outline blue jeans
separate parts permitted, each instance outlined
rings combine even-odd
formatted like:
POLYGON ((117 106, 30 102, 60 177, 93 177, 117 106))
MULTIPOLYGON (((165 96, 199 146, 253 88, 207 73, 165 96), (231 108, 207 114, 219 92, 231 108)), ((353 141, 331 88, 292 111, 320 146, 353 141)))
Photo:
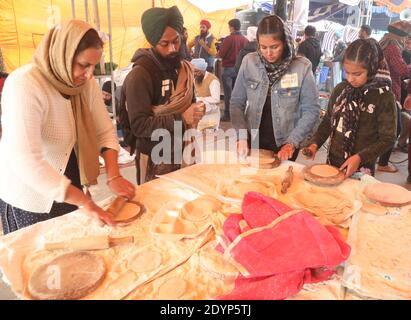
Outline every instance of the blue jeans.
POLYGON ((225 118, 230 116, 230 101, 232 92, 237 75, 237 73, 235 67, 224 67, 224 69, 222 75, 222 79, 224 91, 224 99, 225 105, 224 114, 225 118))

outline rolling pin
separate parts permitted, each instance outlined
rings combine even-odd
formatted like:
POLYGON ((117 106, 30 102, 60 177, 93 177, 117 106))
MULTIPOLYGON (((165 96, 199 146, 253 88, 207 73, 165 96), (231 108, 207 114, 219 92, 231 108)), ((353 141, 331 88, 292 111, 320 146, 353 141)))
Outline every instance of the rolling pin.
POLYGON ((70 249, 76 251, 99 250, 107 249, 117 245, 131 243, 135 242, 133 236, 124 237, 120 238, 112 238, 106 235, 102 235, 100 236, 90 236, 82 238, 74 238, 68 241, 56 242, 50 242, 44 244, 44 249, 47 250, 70 249))
POLYGON ((288 170, 287 170, 283 179, 282 178, 281 187, 281 193, 285 194, 290 187, 292 183, 293 179, 293 167, 291 166, 289 166, 288 170))
POLYGON ((128 200, 127 199, 127 198, 121 196, 117 196, 116 198, 107 209, 106 211, 112 214, 114 217, 117 216, 128 200))

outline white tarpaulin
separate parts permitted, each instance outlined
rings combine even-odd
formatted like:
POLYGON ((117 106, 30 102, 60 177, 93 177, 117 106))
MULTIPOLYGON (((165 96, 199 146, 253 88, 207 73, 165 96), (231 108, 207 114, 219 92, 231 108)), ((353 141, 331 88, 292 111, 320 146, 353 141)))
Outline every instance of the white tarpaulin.
POLYGON ((303 0, 296 0, 294 6, 294 12, 293 21, 294 25, 299 26, 304 27, 308 25, 309 7, 309 1, 303 0))
POLYGON ((361 1, 357 0, 339 0, 339 2, 350 6, 355 6, 359 5, 359 2, 361 1))

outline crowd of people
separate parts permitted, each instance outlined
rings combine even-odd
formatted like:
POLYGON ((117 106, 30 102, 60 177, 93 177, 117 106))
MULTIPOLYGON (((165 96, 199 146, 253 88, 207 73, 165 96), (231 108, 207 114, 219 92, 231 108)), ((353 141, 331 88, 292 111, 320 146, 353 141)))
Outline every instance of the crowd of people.
POLYGON ((379 43, 370 37, 372 31, 367 25, 361 28, 358 40, 346 45, 337 32, 333 61, 343 66, 345 78, 333 89, 326 113, 319 127, 320 109, 316 75, 323 53, 314 27, 306 26, 304 40, 297 45, 287 24, 276 15, 267 16, 256 26, 248 28, 246 37, 240 33, 241 24, 238 19, 229 20, 227 27, 229 34, 219 46, 211 30, 211 23, 205 19, 200 22, 200 33, 190 42, 180 10, 175 6, 169 8, 150 8, 141 17, 141 27, 151 48, 139 48, 131 59, 133 66, 124 81, 118 105, 112 107, 112 83, 104 83, 102 91, 93 77, 94 66, 101 60, 103 44, 96 31, 85 22, 72 20, 50 30, 36 49, 33 62, 12 72, 5 83, 2 95, 2 113, 3 133, 0 143, 0 216, 5 233, 82 208, 86 213, 96 216, 106 223, 113 224, 113 217, 95 204, 86 188, 96 183, 99 172, 99 154, 104 158, 107 174, 107 183, 113 193, 131 199, 134 195, 134 185, 122 177, 117 161, 119 146, 117 135, 110 120, 110 113, 116 112, 125 142, 131 153, 136 153, 137 184, 148 182, 157 176, 180 169, 183 165, 184 133, 191 129, 207 128, 211 119, 219 126, 221 85, 225 94, 221 121, 229 121, 238 133, 237 153, 246 156, 252 148, 267 149, 275 152, 281 160, 295 161, 301 149, 312 159, 322 145, 329 141, 327 163, 344 170, 347 178, 359 171, 374 175, 376 170, 393 172, 397 169, 388 161, 398 136, 402 133, 401 148, 406 146, 409 132, 400 131, 408 126, 411 106, 411 84, 402 84, 403 78, 411 76, 410 56, 411 46, 404 50, 405 39, 411 36, 411 23, 402 21, 391 24, 386 35, 379 43), (215 73, 215 63, 221 59, 223 69, 221 79, 215 73), (172 139, 159 138, 158 133, 167 130, 172 139), (312 133, 311 140, 303 143, 312 133), (240 131, 248 133, 241 137, 240 131))

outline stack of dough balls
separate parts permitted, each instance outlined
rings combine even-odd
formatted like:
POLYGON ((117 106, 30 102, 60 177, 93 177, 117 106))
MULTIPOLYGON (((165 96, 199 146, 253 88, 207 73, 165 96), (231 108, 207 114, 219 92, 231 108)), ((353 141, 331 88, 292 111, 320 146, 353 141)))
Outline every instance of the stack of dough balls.
POLYGON ((345 198, 343 194, 339 191, 316 188, 311 188, 308 190, 297 193, 294 197, 297 202, 303 207, 311 212, 318 217, 320 222, 323 224, 332 224, 339 225, 346 221, 351 216, 353 209, 353 205, 351 201, 345 198))
POLYGON ((157 214, 160 219, 153 219, 152 223, 153 225, 152 230, 154 234, 167 236, 168 234, 173 238, 177 235, 188 236, 192 237, 199 233, 201 233, 208 224, 211 224, 210 216, 220 208, 220 202, 216 199, 207 195, 201 196, 194 200, 185 203, 181 209, 173 208, 174 215, 168 214, 168 209, 161 209, 157 214))
POLYGON ((258 169, 270 169, 278 167, 280 165, 280 161, 278 157, 271 151, 267 150, 259 150, 255 151, 253 150, 250 156, 247 157, 247 164, 251 167, 258 169))

